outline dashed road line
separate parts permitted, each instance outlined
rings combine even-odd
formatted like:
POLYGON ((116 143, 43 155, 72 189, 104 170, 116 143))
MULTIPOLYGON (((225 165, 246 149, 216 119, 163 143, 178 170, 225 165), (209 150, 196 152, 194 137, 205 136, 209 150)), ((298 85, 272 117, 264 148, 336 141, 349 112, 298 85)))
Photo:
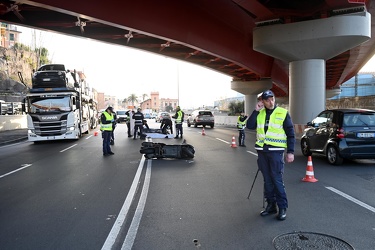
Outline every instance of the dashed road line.
POLYGON ((325 187, 328 189, 337 194, 338 194, 343 197, 363 207, 369 210, 374 213, 375 213, 375 208, 355 198, 336 189, 332 187, 325 187))

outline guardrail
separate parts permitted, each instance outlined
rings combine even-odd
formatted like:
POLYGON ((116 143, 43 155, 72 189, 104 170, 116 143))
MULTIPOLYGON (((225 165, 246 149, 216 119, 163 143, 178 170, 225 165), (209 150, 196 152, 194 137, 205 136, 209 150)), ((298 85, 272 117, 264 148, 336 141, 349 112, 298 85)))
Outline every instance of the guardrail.
POLYGON ((23 129, 27 128, 27 120, 26 115, 0 115, 0 131, 12 130, 17 129, 23 129))

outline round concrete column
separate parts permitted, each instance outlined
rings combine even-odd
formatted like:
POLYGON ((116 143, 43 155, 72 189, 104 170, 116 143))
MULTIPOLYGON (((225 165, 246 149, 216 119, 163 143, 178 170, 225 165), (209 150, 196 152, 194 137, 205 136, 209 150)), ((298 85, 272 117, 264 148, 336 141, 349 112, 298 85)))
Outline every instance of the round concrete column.
POLYGON ((257 102, 257 95, 262 92, 264 91, 272 88, 272 80, 270 79, 264 79, 266 80, 254 81, 232 81, 231 84, 231 89, 245 95, 244 111, 245 113, 250 115, 251 113, 254 109, 257 102))
POLYGON ((325 109, 326 90, 325 89, 325 60, 321 59, 309 59, 311 60, 296 61, 289 63, 290 76, 289 83, 290 81, 289 92, 289 111, 293 121, 296 124, 305 124, 313 119, 318 114, 325 109))
POLYGON ((244 104, 245 108, 244 113, 250 115, 253 111, 255 108, 257 101, 257 93, 256 95, 252 94, 254 95, 245 95, 245 106, 244 104))

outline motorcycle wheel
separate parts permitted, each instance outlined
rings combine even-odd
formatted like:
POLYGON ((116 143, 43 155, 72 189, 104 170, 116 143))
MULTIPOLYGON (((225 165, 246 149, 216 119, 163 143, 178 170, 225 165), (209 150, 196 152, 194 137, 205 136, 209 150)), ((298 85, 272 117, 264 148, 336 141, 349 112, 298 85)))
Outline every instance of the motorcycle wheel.
POLYGON ((194 149, 185 147, 184 147, 181 149, 182 153, 182 157, 185 158, 194 158, 194 149))

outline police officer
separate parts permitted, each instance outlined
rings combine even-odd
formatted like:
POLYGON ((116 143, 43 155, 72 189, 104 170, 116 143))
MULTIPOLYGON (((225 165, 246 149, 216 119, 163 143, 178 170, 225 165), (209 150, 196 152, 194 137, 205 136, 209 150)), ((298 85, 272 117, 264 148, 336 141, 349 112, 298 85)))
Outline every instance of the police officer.
POLYGON ((131 133, 130 120, 130 114, 131 110, 127 110, 129 111, 125 112, 126 118, 125 116, 125 120, 127 127, 127 131, 128 137, 132 137, 131 133))
POLYGON ((140 135, 144 134, 143 133, 143 124, 144 116, 141 112, 141 108, 139 108, 138 107, 137 112, 134 113, 132 117, 135 121, 134 130, 134 138, 132 139, 136 140, 138 128, 140 131, 140 135))
POLYGON ((256 129, 257 134, 255 148, 258 154, 258 165, 259 169, 262 173, 264 180, 264 194, 267 201, 267 207, 259 215, 264 216, 277 213, 277 206, 278 210, 277 220, 285 220, 288 203, 283 180, 284 166, 284 151, 286 150, 285 160, 288 164, 294 161, 294 154, 295 136, 294 127, 290 116, 287 110, 275 105, 275 98, 274 94, 270 89, 261 94, 261 99, 257 104, 255 109, 249 118, 246 125, 247 129, 256 129))
POLYGON ((238 137, 239 142, 239 146, 244 147, 246 147, 245 143, 244 145, 245 139, 245 133, 246 121, 248 117, 248 115, 246 115, 243 113, 241 113, 239 117, 238 115, 237 126, 239 133, 239 139, 238 137))
POLYGON ((113 124, 115 121, 114 119, 113 108, 109 106, 101 115, 100 122, 101 120, 101 127, 103 142, 103 155, 105 156, 114 154, 111 149, 110 144, 113 131, 113 124))
POLYGON ((177 106, 176 108, 176 112, 174 116, 171 117, 175 119, 176 132, 176 136, 173 138, 178 139, 180 134, 180 138, 183 138, 183 130, 182 125, 184 117, 184 113, 180 108, 180 106, 177 106))

